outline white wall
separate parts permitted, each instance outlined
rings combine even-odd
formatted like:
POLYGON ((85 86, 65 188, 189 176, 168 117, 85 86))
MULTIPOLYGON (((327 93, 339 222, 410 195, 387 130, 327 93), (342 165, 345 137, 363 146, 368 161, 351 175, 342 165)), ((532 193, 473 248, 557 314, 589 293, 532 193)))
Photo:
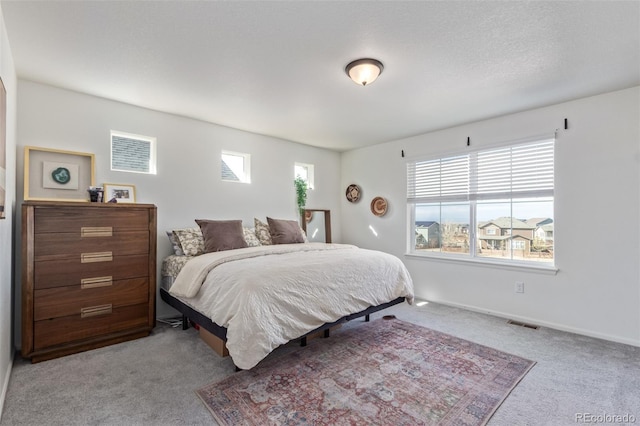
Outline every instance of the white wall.
POLYGON ((344 242, 389 252, 402 258, 413 276, 417 297, 612 340, 640 346, 640 201, 640 87, 628 89, 457 127, 348 152, 342 155, 342 189, 353 182, 362 186, 363 198, 357 205, 342 199, 342 226, 344 242), (555 249, 557 275, 553 275, 426 259, 405 256, 407 243, 406 164, 400 150, 408 157, 465 151, 467 136, 475 147, 551 132, 559 127, 556 146, 555 249), (369 210, 369 200, 378 195, 388 198, 391 207, 385 217, 374 217, 369 210), (515 280, 525 281, 525 294, 514 294, 515 280), (568 118, 569 129, 563 130, 563 118, 568 118), (368 228, 370 224, 378 232, 378 238, 368 228))
POLYGON ((16 98, 17 86, 15 69, 3 19, 3 16, 0 20, 0 74, 6 90, 7 96, 6 156, 6 202, 5 207, 6 219, 0 221, 0 419, 7 388, 13 359, 14 347, 12 340, 12 266, 13 262, 12 247, 14 221, 13 217, 15 206, 15 179, 16 159, 15 155, 16 137, 16 98))
MULTIPOLYGON (((309 192, 307 208, 331 209, 334 226, 333 236, 335 241, 340 241, 339 188, 340 155, 335 152, 128 105, 32 82, 20 80, 18 109, 18 188, 22 192, 24 145, 93 153, 96 157, 96 183, 126 183, 136 185, 136 202, 156 204, 158 211, 158 269, 162 259, 172 251, 164 231, 179 227, 196 226, 194 219, 243 219, 245 226, 253 226, 253 216, 297 219, 293 170, 295 162, 315 164, 315 189, 309 192), (110 171, 110 130, 157 137, 157 175, 149 175, 110 171), (222 182, 220 178, 220 153, 223 149, 251 154, 252 184, 222 182)), ((158 298, 158 317, 176 315, 175 311, 158 298)), ((20 308, 18 300, 16 308, 18 319, 20 308)), ((23 201, 21 192, 18 201, 23 201)))

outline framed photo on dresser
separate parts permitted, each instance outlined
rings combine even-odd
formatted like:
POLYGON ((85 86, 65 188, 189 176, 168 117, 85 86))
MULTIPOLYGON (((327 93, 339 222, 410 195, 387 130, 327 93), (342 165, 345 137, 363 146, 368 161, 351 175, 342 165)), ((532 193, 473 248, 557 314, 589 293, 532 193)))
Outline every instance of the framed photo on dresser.
POLYGON ((125 184, 104 183, 103 186, 104 190, 104 194, 103 201, 108 203, 109 202, 114 202, 113 200, 118 203, 136 203, 135 192, 135 185, 125 184))

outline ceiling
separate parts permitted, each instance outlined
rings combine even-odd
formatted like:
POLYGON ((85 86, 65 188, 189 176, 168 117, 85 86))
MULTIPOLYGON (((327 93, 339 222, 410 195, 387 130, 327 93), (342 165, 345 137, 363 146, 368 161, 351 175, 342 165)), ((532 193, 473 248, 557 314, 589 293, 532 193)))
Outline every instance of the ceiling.
POLYGON ((470 122, 624 88, 640 85, 640 1, 589 1, 409 1, 224 1, 189 2, 105 1, 1 1, 1 5, 18 77, 114 100, 262 134, 339 151, 345 151, 470 122), (344 70, 347 63, 364 56, 383 61, 384 71, 374 84, 362 88, 349 80, 344 70))

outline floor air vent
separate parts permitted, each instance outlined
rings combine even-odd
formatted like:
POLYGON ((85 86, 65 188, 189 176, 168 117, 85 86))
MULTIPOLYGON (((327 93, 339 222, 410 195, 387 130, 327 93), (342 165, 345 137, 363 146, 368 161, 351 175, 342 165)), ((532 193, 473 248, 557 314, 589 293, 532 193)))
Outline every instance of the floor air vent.
POLYGON ((508 320, 508 324, 514 325, 537 330, 539 327, 539 326, 531 324, 521 322, 512 320, 508 320))

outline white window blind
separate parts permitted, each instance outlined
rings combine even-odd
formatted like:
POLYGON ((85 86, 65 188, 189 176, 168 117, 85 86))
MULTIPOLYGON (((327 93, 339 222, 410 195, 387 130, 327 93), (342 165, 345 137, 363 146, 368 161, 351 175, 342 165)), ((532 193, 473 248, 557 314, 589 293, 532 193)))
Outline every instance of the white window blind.
POLYGON ((408 164, 408 174, 407 178, 408 188, 408 200, 411 202, 426 202, 439 201, 443 202, 467 200, 470 186, 469 159, 469 155, 464 155, 427 161, 413 162, 408 164))
POLYGON ((472 199, 524 198, 553 196, 554 184, 554 139, 550 139, 536 142, 477 152, 473 157, 477 162, 476 173, 472 175, 472 199))
POLYGON ((407 199, 409 203, 424 203, 466 201, 488 199, 523 198, 553 196, 554 182, 554 137, 546 139, 503 147, 478 151, 467 154, 424 161, 412 161, 407 164, 407 199))
POLYGON ((111 170, 151 174, 156 174, 155 153, 155 147, 156 139, 152 137, 141 136, 112 131, 111 134, 111 170))

